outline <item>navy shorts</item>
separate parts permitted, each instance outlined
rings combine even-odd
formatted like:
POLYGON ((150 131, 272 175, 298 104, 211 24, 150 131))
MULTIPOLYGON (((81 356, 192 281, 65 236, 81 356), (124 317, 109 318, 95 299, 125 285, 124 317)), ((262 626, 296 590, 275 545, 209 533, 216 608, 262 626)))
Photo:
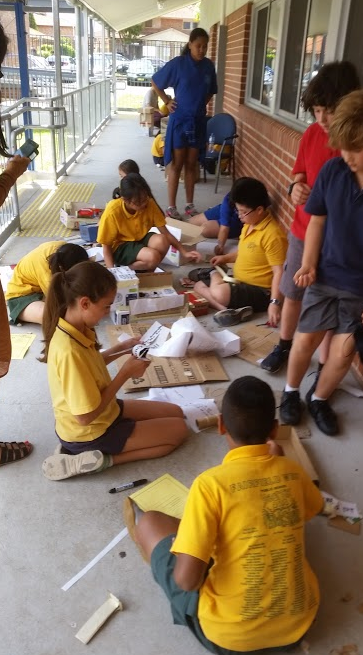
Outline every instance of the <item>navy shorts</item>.
POLYGON ((302 259, 304 247, 304 241, 296 237, 291 232, 288 237, 289 243, 279 288, 284 297, 294 301, 302 301, 304 294, 306 288, 297 287, 293 279, 294 275, 298 271, 302 264, 302 259))
POLYGON ((65 454, 78 454, 87 451, 99 450, 105 454, 116 455, 122 451, 127 440, 134 430, 135 426, 135 419, 123 418, 123 400, 116 399, 120 409, 120 413, 103 435, 91 441, 68 442, 63 440, 57 435, 59 440, 62 445, 62 449, 65 454))
POLYGON ((301 643, 302 638, 297 642, 288 646, 250 651, 234 651, 219 646, 210 641, 204 634, 201 628, 198 618, 199 591, 184 591, 176 585, 173 575, 176 559, 175 555, 170 552, 172 540, 175 535, 169 535, 160 541, 156 546, 152 552, 151 559, 151 568, 155 580, 161 587, 165 593, 170 603, 174 624, 187 626, 201 644, 209 651, 218 655, 255 655, 288 652, 293 648, 301 643))
POLYGON ((312 333, 322 331, 332 330, 337 334, 353 334, 355 330, 361 323, 361 316, 363 312, 363 298, 346 291, 341 290, 325 285, 319 283, 315 283, 306 289, 304 294, 303 303, 298 326, 298 332, 303 333, 312 333))

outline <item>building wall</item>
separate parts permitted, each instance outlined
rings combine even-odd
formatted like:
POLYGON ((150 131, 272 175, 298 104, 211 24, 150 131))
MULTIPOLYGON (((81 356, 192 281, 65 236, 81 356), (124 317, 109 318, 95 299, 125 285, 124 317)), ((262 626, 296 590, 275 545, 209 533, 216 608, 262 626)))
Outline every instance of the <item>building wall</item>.
MULTIPOLYGON (((261 179, 266 185, 273 203, 274 212, 287 229, 293 218, 293 208, 286 194, 286 190, 292 178, 291 173, 302 134, 290 128, 262 113, 244 105, 246 86, 248 53, 250 36, 252 3, 247 2, 226 16, 227 42, 225 81, 223 91, 223 110, 235 116, 239 136, 236 142, 236 177, 246 175, 261 179)), ((209 55, 213 60, 217 47, 218 23, 208 28, 212 39, 209 55)))

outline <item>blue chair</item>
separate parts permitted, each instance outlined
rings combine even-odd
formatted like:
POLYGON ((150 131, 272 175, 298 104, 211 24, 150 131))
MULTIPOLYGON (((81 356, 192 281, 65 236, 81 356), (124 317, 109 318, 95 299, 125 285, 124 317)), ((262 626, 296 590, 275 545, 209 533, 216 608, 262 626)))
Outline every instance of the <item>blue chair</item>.
POLYGON ((206 128, 207 143, 206 148, 208 149, 210 134, 214 134, 215 141, 214 145, 220 146, 221 148, 211 153, 207 150, 203 164, 204 172, 204 182, 206 182, 206 172, 214 171, 216 176, 215 191, 217 194, 222 162, 228 162, 228 171, 232 173, 232 179, 235 180, 235 141, 238 136, 236 132, 236 123, 234 117, 227 113, 219 113, 208 120, 206 128))

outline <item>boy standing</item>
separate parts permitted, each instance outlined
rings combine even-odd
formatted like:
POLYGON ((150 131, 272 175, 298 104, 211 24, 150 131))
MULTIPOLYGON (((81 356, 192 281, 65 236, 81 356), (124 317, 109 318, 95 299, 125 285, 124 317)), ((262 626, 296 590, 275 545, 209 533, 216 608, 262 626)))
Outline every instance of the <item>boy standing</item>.
POLYGON ((354 331, 360 323, 363 310, 363 137, 363 91, 354 91, 342 99, 337 108, 330 126, 330 145, 341 150, 341 157, 334 158, 325 164, 319 175, 306 205, 306 210, 312 214, 306 234, 302 265, 293 278, 299 288, 308 287, 304 295, 301 316, 289 359, 287 381, 280 409, 280 416, 284 422, 294 425, 300 422, 302 410, 299 392, 299 387, 314 352, 329 329, 334 332, 328 357, 317 383, 315 392, 307 394, 306 399, 309 411, 321 431, 331 436, 338 433, 337 417, 327 401, 348 371, 355 352, 354 331))
POLYGON ((269 385, 251 375, 235 380, 228 389, 223 400, 220 431, 225 432, 229 450, 221 464, 199 475, 191 487, 181 522, 157 511, 142 514, 136 526, 133 522, 131 499, 125 499, 125 518, 130 531, 146 560, 150 562, 154 578, 163 588, 170 601, 174 622, 188 627, 207 649, 219 655, 233 655, 237 652, 285 651, 299 643, 314 620, 319 605, 319 592, 317 580, 305 557, 304 523, 322 510, 323 502, 321 494, 298 464, 284 457, 275 457, 276 447, 273 441, 277 428, 274 397, 269 385))
MULTIPOLYGON (((307 128, 302 137, 297 157, 292 171, 294 178, 287 191, 295 208, 294 216, 289 236, 289 245, 283 274, 281 279, 280 290, 285 297, 281 315, 280 340, 269 355, 262 361, 261 367, 271 373, 277 372, 287 362, 300 313, 304 289, 294 284, 293 277, 301 265, 305 234, 310 218, 305 205, 318 174, 324 164, 332 158, 340 155, 340 151, 329 146, 329 129, 337 103, 343 96, 360 87, 359 77, 354 65, 348 61, 336 61, 324 65, 310 82, 302 97, 302 105, 305 112, 310 112, 315 119, 314 123, 307 128)), ((319 352, 319 368, 317 377, 327 357, 330 340, 326 339, 319 352)))

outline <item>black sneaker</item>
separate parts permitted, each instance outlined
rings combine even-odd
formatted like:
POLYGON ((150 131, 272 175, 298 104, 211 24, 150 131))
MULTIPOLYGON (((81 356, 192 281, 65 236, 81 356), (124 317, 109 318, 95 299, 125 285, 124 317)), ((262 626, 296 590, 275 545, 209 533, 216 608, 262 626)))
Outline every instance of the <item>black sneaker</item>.
POLYGON ((260 365, 262 369, 266 370, 272 373, 277 373, 280 369, 288 359, 290 351, 290 349, 283 349, 279 344, 274 347, 272 352, 262 361, 260 365))
POLYGON ((280 419, 283 424, 293 425, 297 425, 301 420, 303 408, 303 405, 300 399, 300 395, 298 391, 294 391, 290 392, 283 391, 280 407, 280 419))
POLYGON ((329 436, 335 436, 338 432, 338 423, 336 414, 330 406, 327 400, 311 400, 307 402, 308 409, 318 428, 324 433, 329 436))
POLYGON ((311 387, 307 393, 305 398, 308 405, 310 403, 311 399, 312 396, 315 392, 320 375, 322 369, 320 369, 315 372, 315 376, 314 381, 311 387))

